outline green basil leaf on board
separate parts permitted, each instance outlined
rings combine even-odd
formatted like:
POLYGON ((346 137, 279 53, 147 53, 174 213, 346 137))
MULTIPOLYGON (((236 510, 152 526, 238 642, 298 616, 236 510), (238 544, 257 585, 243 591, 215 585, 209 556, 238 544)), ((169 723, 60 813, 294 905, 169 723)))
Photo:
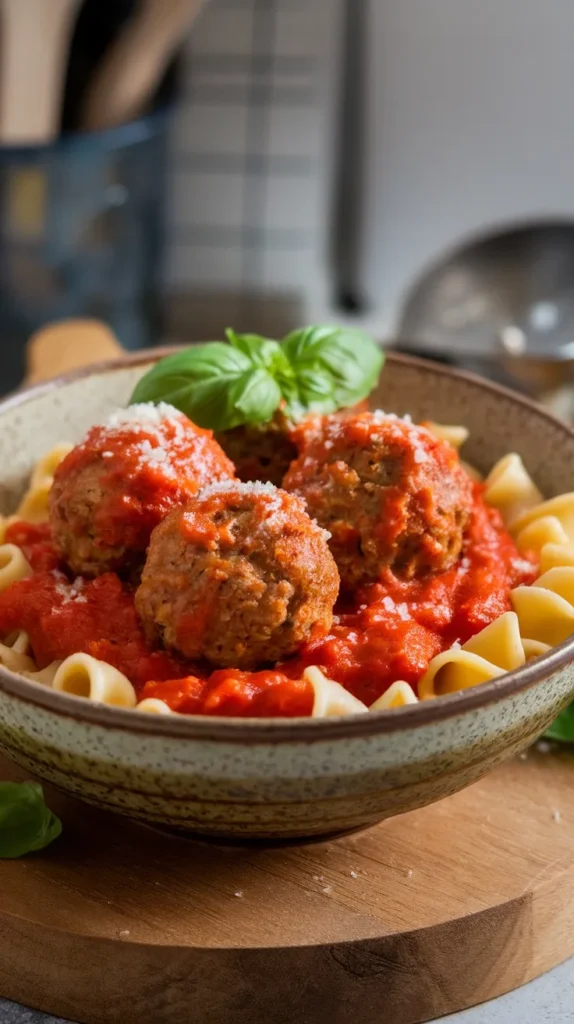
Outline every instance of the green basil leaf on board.
POLYGON ((231 329, 226 330, 227 342, 212 342, 193 346, 159 361, 138 383, 131 398, 131 403, 164 401, 174 405, 200 426, 219 432, 243 425, 256 425, 269 422, 280 407, 295 421, 312 412, 328 413, 357 403, 366 397, 376 384, 384 359, 383 353, 370 337, 361 331, 320 325, 292 332, 282 343, 253 334, 239 334, 231 329))
POLYGON ((34 782, 13 783, 3 781, 0 785, 0 858, 7 859, 17 858, 29 853, 43 849, 59 836, 62 830, 61 823, 45 804, 42 786, 34 782))
POLYGON ((574 701, 562 713, 544 735, 549 738, 558 741, 574 743, 574 701))

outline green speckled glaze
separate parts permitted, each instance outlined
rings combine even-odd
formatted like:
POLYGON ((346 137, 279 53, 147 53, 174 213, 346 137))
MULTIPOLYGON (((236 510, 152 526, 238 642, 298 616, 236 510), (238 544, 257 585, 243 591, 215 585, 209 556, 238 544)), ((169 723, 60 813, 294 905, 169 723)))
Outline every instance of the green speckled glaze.
MULTIPOLYGON (((145 821, 213 836, 240 839, 311 837, 351 830, 437 800, 467 785, 537 738, 574 693, 574 639, 519 670, 474 689, 419 705, 353 718, 275 722, 155 716, 108 708, 61 694, 0 669, 0 749, 32 772, 87 801, 145 821)), ((517 451, 547 497, 572 488, 574 433, 536 406, 486 382, 428 363, 390 355, 375 404, 389 411, 469 426, 471 434, 464 456, 484 470, 509 451, 517 451)), ((0 404, 0 465, 0 512, 13 510, 34 460, 59 441, 77 439, 87 427, 127 400, 136 381, 153 357, 149 354, 36 388, 0 404)))

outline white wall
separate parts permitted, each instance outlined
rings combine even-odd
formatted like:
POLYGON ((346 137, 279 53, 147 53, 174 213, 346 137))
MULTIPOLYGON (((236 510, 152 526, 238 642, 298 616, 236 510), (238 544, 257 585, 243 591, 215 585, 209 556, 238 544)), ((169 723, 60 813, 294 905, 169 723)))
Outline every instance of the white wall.
POLYGON ((570 0, 370 0, 371 28, 370 38, 371 106, 370 159, 364 187, 372 217, 367 221, 362 272, 378 326, 391 330, 398 303, 410 282, 441 252, 480 231, 516 221, 551 216, 574 217, 574 124, 572 96, 574 73, 574 3, 570 0))

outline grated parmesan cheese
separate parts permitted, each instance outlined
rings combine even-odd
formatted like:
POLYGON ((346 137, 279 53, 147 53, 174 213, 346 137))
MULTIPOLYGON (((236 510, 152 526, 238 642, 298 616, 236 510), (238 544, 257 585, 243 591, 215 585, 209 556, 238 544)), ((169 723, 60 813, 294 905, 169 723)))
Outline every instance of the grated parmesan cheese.
POLYGON ((104 425, 109 428, 114 429, 127 425, 138 425, 145 427, 161 424, 164 420, 179 420, 183 414, 170 404, 163 402, 156 404, 148 402, 132 405, 116 411, 109 416, 104 425))
MULTIPOLYGON (((271 483, 258 481, 244 482, 230 479, 213 482, 201 490, 198 496, 201 499, 219 494, 257 495, 268 499, 267 508, 270 514, 265 521, 268 523, 274 520, 277 526, 282 520, 289 520, 288 510, 284 507, 282 495, 288 495, 291 502, 298 505, 301 511, 306 511, 306 503, 302 498, 290 492, 285 492, 271 483)), ((319 526, 315 519, 311 519, 311 523, 321 534, 324 540, 328 541, 331 537, 331 533, 319 526)))

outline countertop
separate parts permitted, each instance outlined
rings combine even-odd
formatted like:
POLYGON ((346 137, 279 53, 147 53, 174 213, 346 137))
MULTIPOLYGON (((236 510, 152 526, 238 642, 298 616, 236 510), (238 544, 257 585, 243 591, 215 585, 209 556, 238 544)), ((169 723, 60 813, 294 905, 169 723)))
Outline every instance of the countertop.
MULTIPOLYGON (((524 987, 496 1000, 460 1013, 441 1018, 441 1024, 572 1024, 574 1001, 574 958, 524 987)), ((0 999, 0 1024, 67 1024, 60 1018, 56 1018, 24 1008, 13 1003, 0 999)), ((150 1020, 147 1024, 163 1024, 160 1020, 150 1020)), ((191 1024, 192 1016, 186 1020, 182 1019, 182 1024, 191 1024)))

